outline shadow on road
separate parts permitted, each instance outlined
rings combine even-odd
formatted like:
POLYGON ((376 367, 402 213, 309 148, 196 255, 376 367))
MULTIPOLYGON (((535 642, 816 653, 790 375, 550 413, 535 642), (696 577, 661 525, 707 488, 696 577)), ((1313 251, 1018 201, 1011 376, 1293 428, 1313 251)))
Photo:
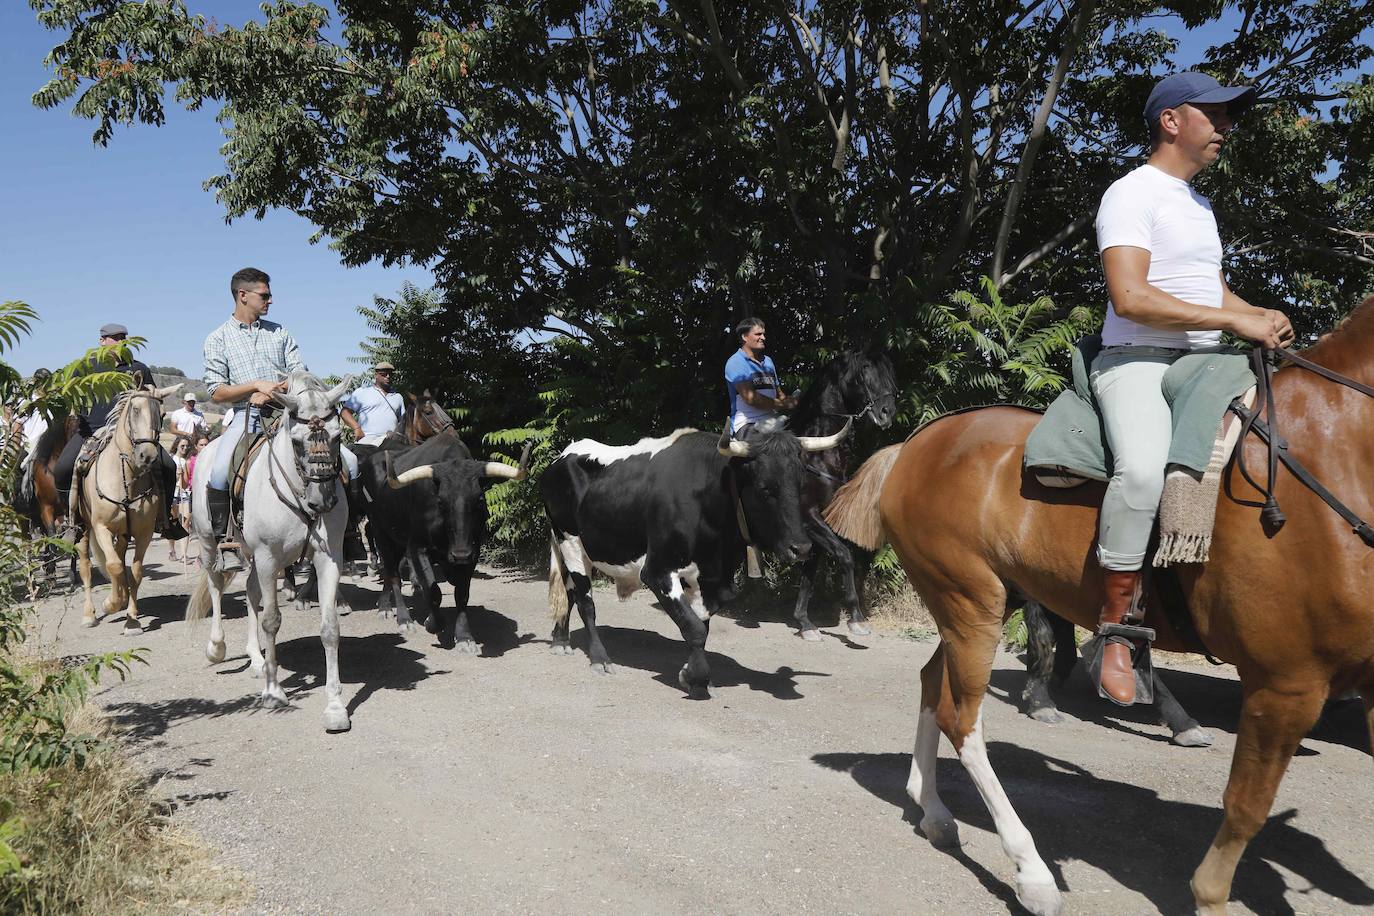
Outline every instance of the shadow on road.
MULTIPOLYGON (((687 649, 682 640, 663 636, 655 632, 599 625, 600 634, 613 664, 656 673, 653 679, 681 692, 677 674, 687 659, 687 649)), ((746 686, 753 690, 766 692, 779 699, 790 700, 804 697, 797 689, 799 677, 830 677, 829 672, 799 671, 785 665, 772 672, 760 671, 743 666, 728 656, 708 650, 706 654, 711 671, 711 683, 717 687, 746 686)), ((581 628, 569 635, 571 644, 585 654, 587 647, 586 628, 581 628)))
POLYGON ((215 718, 244 713, 268 712, 257 708, 257 691, 252 694, 221 702, 197 697, 188 697, 148 702, 127 702, 111 704, 106 708, 118 731, 132 742, 145 742, 162 735, 175 725, 200 719, 215 718))
POLYGON ((469 604, 468 609, 469 627, 474 639, 481 648, 481 657, 488 658, 501 657, 509 651, 536 640, 535 633, 520 633, 517 621, 483 605, 469 604))
MULTIPOLYGON (((1159 668, 1162 678, 1184 709, 1204 727, 1234 734, 1239 720, 1242 696, 1240 683, 1233 678, 1212 676, 1208 672, 1159 668)), ((1077 665, 1064 686, 1053 689, 1053 697, 1059 709, 1075 718, 1128 734, 1167 743, 1170 736, 1154 731, 1139 730, 1132 725, 1157 725, 1161 721, 1154 708, 1146 706, 1118 707, 1100 699, 1087 678, 1082 665, 1077 665)), ((1328 703, 1322 716, 1309 735, 1308 742, 1324 742, 1369 752, 1369 739, 1362 705, 1358 700, 1328 703)), ((991 674, 990 694, 1024 712, 1026 704, 1021 698, 1028 677, 1024 670, 996 669, 991 674)), ((1319 752, 1304 745, 1298 752, 1299 757, 1319 752)))
MULTIPOLYGON (((993 767, 1061 887, 1065 886, 1058 863, 1077 859, 1102 870, 1119 883, 1145 896, 1163 913, 1192 912, 1193 902, 1188 883, 1220 823, 1220 804, 1208 806, 1162 799, 1152 790, 1096 776, 1076 764, 1004 742, 990 742, 989 754, 993 767)), ((1295 912, 1283 897, 1290 889, 1275 865, 1292 872, 1320 891, 1353 906, 1374 906, 1374 889, 1335 858, 1320 839, 1290 825, 1297 812, 1291 809, 1274 814, 1246 850, 1235 876, 1232 897, 1260 914, 1295 912)), ((856 783, 876 797, 902 810, 908 823, 919 823, 921 809, 906 796, 905 787, 911 759, 907 754, 833 753, 813 755, 813 761, 826 769, 849 773, 856 783)), ((957 760, 939 759, 936 772, 942 798, 959 822, 992 832, 994 828, 986 808, 957 760)), ((974 872, 978 880, 1019 912, 1010 889, 979 864, 956 852, 953 857, 974 872)), ((1291 889, 1298 895, 1307 891, 1302 886, 1291 889)))
MULTIPOLYGON (((378 690, 411 690, 428 677, 449 672, 428 670, 424 662, 425 655, 405 646, 405 639, 400 633, 379 633, 361 637, 341 637, 339 649, 341 679, 343 683, 362 685, 346 706, 351 716, 378 690)), ((278 643, 279 681, 294 705, 299 706, 307 698, 303 695, 324 687, 325 661, 319 636, 305 636, 278 643)))

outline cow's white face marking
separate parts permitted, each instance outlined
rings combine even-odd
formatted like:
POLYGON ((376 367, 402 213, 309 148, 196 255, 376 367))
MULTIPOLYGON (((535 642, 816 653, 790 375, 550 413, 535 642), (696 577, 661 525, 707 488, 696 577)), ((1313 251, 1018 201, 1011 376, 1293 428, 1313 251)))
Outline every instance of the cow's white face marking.
POLYGON ((697 432, 695 428, 679 428, 668 436, 660 438, 645 438, 632 445, 622 446, 609 446, 591 439, 578 440, 566 447, 561 456, 578 455, 589 459, 603 465, 607 465, 638 455, 648 455, 650 458, 674 444, 678 439, 687 434, 697 432))

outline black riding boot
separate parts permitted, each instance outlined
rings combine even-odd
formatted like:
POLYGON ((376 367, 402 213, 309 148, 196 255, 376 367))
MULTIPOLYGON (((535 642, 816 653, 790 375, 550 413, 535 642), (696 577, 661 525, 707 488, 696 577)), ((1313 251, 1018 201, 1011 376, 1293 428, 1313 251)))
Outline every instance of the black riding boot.
POLYGON ((174 541, 186 538, 188 533, 181 524, 177 514, 177 509, 174 500, 176 477, 175 465, 165 451, 161 451, 159 458, 161 463, 159 469, 166 515, 161 521, 160 529, 165 540, 174 541))
POLYGON ((358 524, 362 516, 364 500, 361 480, 356 478, 349 481, 347 488, 347 496, 349 515, 343 545, 343 562, 365 561, 368 557, 366 548, 358 532, 358 524))
POLYGON ((239 551, 240 545, 228 537, 229 518, 231 510, 230 491, 207 488, 206 493, 212 528, 218 542, 219 567, 222 572, 232 572, 243 568, 243 562, 239 551))

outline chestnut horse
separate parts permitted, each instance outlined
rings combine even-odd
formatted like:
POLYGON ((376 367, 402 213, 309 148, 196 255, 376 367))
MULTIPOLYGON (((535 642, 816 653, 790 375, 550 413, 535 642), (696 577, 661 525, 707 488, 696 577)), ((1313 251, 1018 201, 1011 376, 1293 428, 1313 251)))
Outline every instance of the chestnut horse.
MULTIPOLYGON (((921 706, 907 791, 923 810, 921 829, 934 845, 957 844, 957 827, 935 787, 939 734, 948 737, 990 811, 1004 849, 1017 865, 1017 898, 1034 914, 1058 913, 1061 893, 998 781, 987 756, 981 709, 1009 597, 1032 598, 1085 628, 1094 629, 1105 584, 1093 553, 1102 485, 1050 490, 1022 471, 1023 447, 1039 415, 1012 407, 989 407, 941 418, 871 458, 832 501, 826 519, 836 532, 866 547, 890 540, 909 578, 936 620, 941 642, 922 672, 921 706)), ((1287 523, 1271 537, 1260 526, 1260 494, 1245 483, 1233 462, 1224 475, 1208 563, 1177 568, 1193 621, 1205 650, 1237 667, 1244 699, 1220 828, 1190 883, 1200 913, 1225 913, 1237 860, 1266 819, 1287 764, 1332 692, 1360 689, 1374 736, 1374 553, 1324 501, 1281 467, 1274 481, 1275 495, 1287 513, 1287 523)), ((1278 426, 1293 454, 1337 498, 1365 520, 1374 517, 1374 437, 1374 398, 1296 366, 1274 374, 1273 391, 1278 426)), ((1339 328, 1302 353, 1309 361, 1366 385, 1374 384, 1374 301, 1371 296, 1339 328)), ((1151 615, 1161 650, 1199 652, 1162 617, 1151 615)), ((1250 468, 1264 468, 1267 453, 1255 436, 1242 446, 1250 468)))

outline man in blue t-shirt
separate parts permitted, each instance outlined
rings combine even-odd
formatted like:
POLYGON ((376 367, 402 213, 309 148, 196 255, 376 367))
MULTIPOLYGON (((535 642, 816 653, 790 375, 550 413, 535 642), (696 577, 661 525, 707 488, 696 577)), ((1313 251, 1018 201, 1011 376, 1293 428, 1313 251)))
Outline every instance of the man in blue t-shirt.
POLYGON ((766 329, 761 319, 750 317, 740 322, 735 329, 741 341, 740 349, 730 357, 725 367, 725 376, 730 407, 730 427, 735 438, 746 438, 760 421, 776 418, 778 411, 789 411, 797 406, 797 397, 781 394, 777 371, 771 358, 765 355, 766 329))
POLYGON ((384 361, 374 365, 375 384, 357 389, 343 401, 341 416, 343 420, 353 431, 358 441, 366 445, 380 444, 382 438, 389 432, 398 432, 404 413, 404 402, 401 395, 391 390, 391 380, 394 367, 391 363, 384 361))

